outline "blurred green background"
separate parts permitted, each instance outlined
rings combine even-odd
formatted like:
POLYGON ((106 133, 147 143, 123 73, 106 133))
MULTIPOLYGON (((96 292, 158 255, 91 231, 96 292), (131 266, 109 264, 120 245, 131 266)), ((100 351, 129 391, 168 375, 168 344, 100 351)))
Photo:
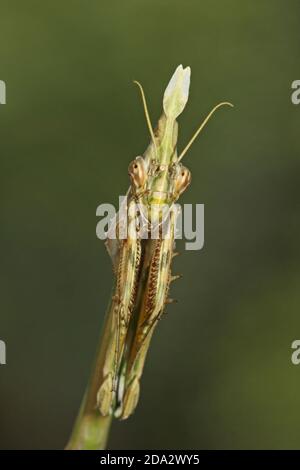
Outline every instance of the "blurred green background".
POLYGON ((220 110, 184 159, 194 179, 182 202, 205 203, 205 249, 185 252, 175 261, 174 271, 185 275, 171 290, 180 303, 170 306, 155 335, 142 380, 142 394, 136 413, 128 421, 114 424, 109 445, 110 449, 193 448, 299 448, 300 439, 300 368, 291 364, 291 342, 300 337, 299 238, 300 107, 291 103, 291 82, 299 77, 299 25, 300 5, 297 0, 195 1, 191 0, 63 1, 1 1, 0 29, 0 79, 7 83, 7 105, 0 107, 1 199, 1 253, 0 338, 7 343, 7 365, 0 368, 0 448, 62 448, 66 444, 87 382, 112 283, 111 264, 102 242, 95 237, 96 207, 104 201, 115 204, 128 187, 127 166, 131 159, 145 150, 149 138, 137 89, 131 83, 138 78, 145 87, 153 122, 160 116, 163 91, 177 64, 192 66, 190 102, 180 120, 179 148, 183 147, 203 117, 219 100, 232 100, 236 108, 220 110))

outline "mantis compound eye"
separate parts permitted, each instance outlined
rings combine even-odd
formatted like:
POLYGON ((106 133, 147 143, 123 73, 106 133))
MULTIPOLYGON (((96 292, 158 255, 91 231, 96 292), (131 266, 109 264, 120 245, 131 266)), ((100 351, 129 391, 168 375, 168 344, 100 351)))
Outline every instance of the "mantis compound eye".
POLYGON ((147 172, 145 162, 143 158, 139 156, 129 164, 128 172, 132 182, 136 189, 142 188, 144 185, 146 181, 147 177, 147 172))
POLYGON ((185 167, 181 166, 175 180, 175 190, 178 198, 181 195, 189 185, 191 181, 191 174, 189 170, 185 167))

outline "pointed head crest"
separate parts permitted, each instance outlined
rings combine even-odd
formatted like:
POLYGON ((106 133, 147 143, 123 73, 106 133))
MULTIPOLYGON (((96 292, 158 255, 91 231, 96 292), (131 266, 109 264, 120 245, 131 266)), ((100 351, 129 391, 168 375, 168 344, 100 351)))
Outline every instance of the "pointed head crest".
POLYGON ((184 109, 188 100, 189 95, 190 79, 191 71, 190 67, 183 68, 180 64, 175 71, 164 93, 163 102, 163 108, 165 113, 167 117, 175 120, 182 112, 184 109))
MULTIPOLYGON (((176 69, 164 92, 163 103, 164 114, 168 122, 175 122, 177 117, 182 113, 187 103, 189 96, 189 92, 191 71, 190 67, 183 68, 180 64, 176 69)), ((221 102, 214 107, 200 125, 188 143, 181 152, 177 160, 179 162, 189 149, 210 118, 218 108, 225 105, 233 107, 233 105, 229 102, 221 102)), ((157 143, 151 122, 143 89, 139 82, 135 81, 135 82, 139 87, 141 92, 146 119, 149 130, 156 155, 158 155, 157 143)))

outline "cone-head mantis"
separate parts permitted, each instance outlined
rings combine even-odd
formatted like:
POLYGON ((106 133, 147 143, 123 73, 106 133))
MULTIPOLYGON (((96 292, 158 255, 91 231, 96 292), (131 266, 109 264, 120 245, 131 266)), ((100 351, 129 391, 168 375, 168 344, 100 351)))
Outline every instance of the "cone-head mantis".
POLYGON ((154 329, 164 310, 165 304, 173 300, 168 298, 170 282, 179 276, 171 275, 171 264, 174 253, 175 226, 177 213, 175 203, 191 182, 191 172, 181 164, 181 160, 214 112, 220 107, 232 103, 224 102, 214 107, 202 123, 181 153, 177 154, 178 118, 188 101, 190 78, 190 68, 179 65, 173 75, 165 91, 163 99, 163 113, 154 132, 152 126, 142 85, 135 81, 141 92, 145 115, 151 138, 151 142, 144 154, 135 158, 129 165, 130 186, 126 203, 125 220, 119 214, 114 221, 115 233, 119 234, 121 227, 126 220, 127 234, 125 238, 107 239, 106 245, 113 262, 116 279, 115 291, 112 298, 109 316, 109 339, 102 374, 103 379, 97 394, 97 406, 103 416, 112 414, 122 419, 127 418, 134 410, 139 397, 140 381, 146 356, 154 329), (148 235, 153 233, 153 228, 156 234, 155 238, 148 235))

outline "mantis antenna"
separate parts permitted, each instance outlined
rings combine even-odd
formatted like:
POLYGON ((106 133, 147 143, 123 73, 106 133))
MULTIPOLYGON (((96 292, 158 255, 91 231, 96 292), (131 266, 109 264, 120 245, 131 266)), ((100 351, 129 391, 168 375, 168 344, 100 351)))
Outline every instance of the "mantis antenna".
POLYGON ((207 123, 216 110, 222 106, 227 105, 231 107, 235 106, 229 102, 221 102, 213 108, 201 124, 197 131, 195 133, 190 140, 184 149, 183 149, 178 158, 178 162, 180 161, 189 149, 195 140, 207 123))
POLYGON ((157 155, 157 150, 154 133, 153 128, 151 122, 150 116, 148 110, 147 104, 143 88, 141 84, 137 81, 134 80, 133 83, 135 83, 139 88, 141 93, 143 104, 144 111, 148 127, 151 137, 153 143, 155 148, 155 149, 157 155))

